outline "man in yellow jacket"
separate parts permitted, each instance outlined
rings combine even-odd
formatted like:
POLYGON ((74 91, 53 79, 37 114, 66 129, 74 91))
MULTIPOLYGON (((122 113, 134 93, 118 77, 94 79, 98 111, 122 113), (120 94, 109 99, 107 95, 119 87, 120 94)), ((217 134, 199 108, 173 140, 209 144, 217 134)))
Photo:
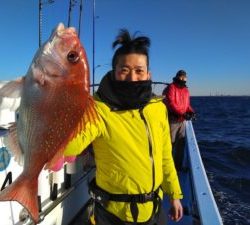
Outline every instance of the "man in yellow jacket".
POLYGON ((120 45, 116 50, 112 60, 113 70, 109 72, 103 77, 95 97, 96 108, 99 118, 96 123, 88 123, 83 131, 69 143, 65 151, 66 156, 77 155, 91 143, 93 144, 96 166, 96 177, 90 188, 95 205, 94 210, 95 221, 97 225, 124 225, 128 224, 165 225, 166 219, 161 204, 164 192, 169 195, 172 209, 170 215, 173 220, 179 221, 184 213, 180 201, 182 194, 172 156, 172 149, 166 108, 161 99, 152 95, 151 80, 151 75, 149 71, 149 59, 148 50, 151 40, 147 37, 131 37, 127 30, 122 30, 113 44, 113 48, 120 45))

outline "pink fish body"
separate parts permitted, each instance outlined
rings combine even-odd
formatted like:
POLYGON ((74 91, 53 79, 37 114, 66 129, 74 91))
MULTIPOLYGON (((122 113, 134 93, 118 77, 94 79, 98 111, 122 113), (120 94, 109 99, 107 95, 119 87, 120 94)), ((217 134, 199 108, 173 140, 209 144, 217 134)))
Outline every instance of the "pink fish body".
POLYGON ((11 96, 21 95, 21 101, 19 109, 19 117, 16 124, 11 127, 8 138, 8 145, 17 157, 24 156, 24 164, 22 174, 9 186, 0 192, 0 201, 8 201, 15 200, 22 204, 29 212, 34 222, 38 222, 39 215, 37 198, 38 180, 38 176, 43 168, 52 169, 59 169, 57 165, 62 164, 63 151, 68 142, 74 138, 80 130, 84 128, 86 122, 94 122, 97 118, 94 107, 94 103, 92 98, 89 93, 89 68, 85 51, 80 42, 74 28, 64 28, 63 24, 59 24, 52 34, 50 38, 37 52, 25 77, 18 80, 7 83, 4 87, 0 89, 0 95, 11 96))

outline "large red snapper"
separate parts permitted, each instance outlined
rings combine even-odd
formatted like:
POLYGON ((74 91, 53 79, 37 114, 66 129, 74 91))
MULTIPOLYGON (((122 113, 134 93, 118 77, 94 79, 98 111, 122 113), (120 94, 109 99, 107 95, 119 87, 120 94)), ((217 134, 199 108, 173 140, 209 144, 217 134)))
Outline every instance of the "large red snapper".
POLYGON ((59 24, 52 34, 48 41, 38 50, 26 75, 22 78, 8 83, 0 89, 0 95, 8 97, 14 97, 21 96, 21 101, 19 109, 19 117, 16 124, 11 127, 8 138, 8 145, 17 157, 24 155, 24 164, 23 171, 19 177, 9 186, 4 189, 0 194, 0 201, 4 201, 15 200, 22 204, 29 212, 33 220, 37 222, 39 217, 37 195, 39 173, 44 168, 52 169, 55 164, 63 155, 64 148, 70 140, 75 137, 80 130, 84 128, 87 122, 94 123, 97 118, 94 106, 94 102, 89 93, 89 69, 86 54, 79 40, 74 28, 64 28, 64 24, 59 24))

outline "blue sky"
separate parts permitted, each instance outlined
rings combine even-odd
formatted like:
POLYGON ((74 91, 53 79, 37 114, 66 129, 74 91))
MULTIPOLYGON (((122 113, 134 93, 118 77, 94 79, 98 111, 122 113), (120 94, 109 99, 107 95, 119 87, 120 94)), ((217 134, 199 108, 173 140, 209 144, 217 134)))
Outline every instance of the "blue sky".
MULTIPOLYGON (((104 73, 109 70, 113 52, 111 45, 120 28, 127 28, 133 33, 139 30, 139 34, 150 36, 152 44, 150 51, 150 68, 154 81, 171 82, 177 70, 182 69, 186 70, 189 78, 188 83, 191 95, 221 95, 250 95, 250 0, 211 0, 207 1, 193 0, 95 0, 95 7, 96 16, 95 21, 95 81, 99 82, 104 73)), ((12 0, 1 2, 0 13, 0 25, 1 29, 0 42, 0 80, 9 80, 25 74, 38 47, 38 0, 12 0)), ((48 38, 53 28, 60 22, 67 24, 68 20, 68 8, 69 0, 57 0, 51 5, 43 4, 42 39, 43 43, 48 38)), ((88 55, 90 67, 93 67, 93 13, 92 0, 83 0, 83 11, 80 37, 88 55)), ((72 25, 78 27, 79 7, 75 6, 72 11, 72 25)))

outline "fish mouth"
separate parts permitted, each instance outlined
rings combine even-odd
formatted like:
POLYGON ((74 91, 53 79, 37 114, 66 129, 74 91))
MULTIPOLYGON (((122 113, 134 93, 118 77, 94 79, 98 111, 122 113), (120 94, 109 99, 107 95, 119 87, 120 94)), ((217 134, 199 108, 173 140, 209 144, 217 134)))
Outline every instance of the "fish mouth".
POLYGON ((65 27, 63 23, 59 23, 55 29, 53 30, 51 35, 49 39, 45 44, 43 47, 43 54, 45 55, 49 55, 55 47, 56 46, 56 42, 60 39, 66 40, 64 41, 65 43, 67 39, 73 39, 78 36, 77 35, 76 29, 73 27, 65 27))
POLYGON ((68 35, 77 35, 77 32, 75 28, 73 27, 65 27, 63 23, 59 23, 57 27, 55 29, 52 35, 53 38, 53 34, 58 36, 61 37, 65 35, 67 36, 68 35))
POLYGON ((64 44, 59 44, 62 43, 69 43, 68 39, 69 40, 75 39, 73 38, 78 36, 75 28, 73 27, 65 27, 63 23, 59 23, 55 29, 53 30, 51 35, 49 39, 43 46, 40 51, 41 57, 38 58, 35 62, 35 67, 39 68, 42 73, 47 74, 54 77, 57 76, 62 76, 67 75, 67 64, 66 66, 63 59, 61 53, 65 51, 66 52, 62 54, 69 54, 66 50, 68 47, 64 48, 64 44))
POLYGON ((58 32, 59 32, 65 29, 65 27, 63 23, 59 23, 55 30, 58 32))

